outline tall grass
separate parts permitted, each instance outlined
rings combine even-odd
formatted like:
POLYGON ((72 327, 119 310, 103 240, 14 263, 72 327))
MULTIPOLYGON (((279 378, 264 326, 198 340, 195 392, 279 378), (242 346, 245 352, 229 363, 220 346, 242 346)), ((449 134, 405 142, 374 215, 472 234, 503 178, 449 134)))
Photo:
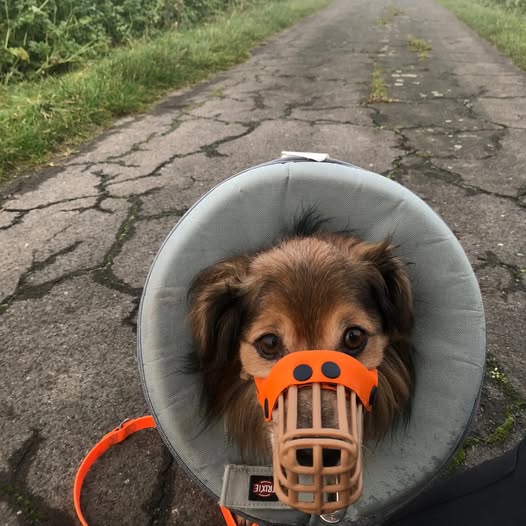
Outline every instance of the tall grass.
POLYGON ((47 78, 39 82, 23 82, 14 86, 0 87, 0 181, 13 177, 20 169, 45 161, 51 153, 67 149, 92 135, 96 130, 122 115, 144 109, 165 91, 193 83, 243 60, 248 56, 250 48, 272 33, 284 28, 300 18, 328 4, 330 0, 269 0, 250 4, 243 10, 236 9, 209 22, 180 32, 168 32, 150 41, 139 41, 127 48, 116 49, 105 58, 77 71, 60 76, 47 78))
POLYGON ((235 6, 242 6, 252 0, 17 0, 0 0, 0 82, 5 84, 22 80, 34 80, 56 72, 64 72, 87 60, 103 56, 113 47, 126 44, 132 40, 148 35, 152 37, 163 31, 174 29, 191 24, 235 6))
POLYGON ((438 0, 444 5, 450 9, 462 20, 480 34, 494 44, 503 53, 509 56, 517 66, 526 70, 526 0, 438 0))
POLYGON ((526 0, 486 0, 486 3, 492 3, 497 4, 508 9, 513 10, 515 9, 526 13, 526 0))

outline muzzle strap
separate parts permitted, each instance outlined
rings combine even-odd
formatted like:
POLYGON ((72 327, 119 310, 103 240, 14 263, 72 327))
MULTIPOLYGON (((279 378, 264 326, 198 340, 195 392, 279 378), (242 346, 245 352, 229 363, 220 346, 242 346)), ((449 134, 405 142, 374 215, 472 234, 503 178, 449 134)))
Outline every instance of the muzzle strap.
POLYGON ((280 394, 292 385, 300 386, 318 383, 330 388, 330 386, 341 385, 355 392, 366 411, 371 411, 378 385, 378 374, 377 369, 368 369, 360 362, 354 358, 342 352, 326 350, 293 352, 280 359, 272 368, 269 375, 265 378, 254 378, 257 389, 258 400, 263 409, 266 421, 271 421, 273 411, 280 394))

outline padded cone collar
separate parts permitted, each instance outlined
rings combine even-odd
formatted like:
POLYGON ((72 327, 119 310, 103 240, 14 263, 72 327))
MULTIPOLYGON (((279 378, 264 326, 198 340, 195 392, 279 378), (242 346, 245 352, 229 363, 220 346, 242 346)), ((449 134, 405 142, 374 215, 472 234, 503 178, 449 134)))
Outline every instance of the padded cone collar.
MULTIPOLYGON (((370 444, 365 454, 364 491, 362 498, 348 509, 346 521, 384 516, 419 492, 450 459, 461 442, 477 406, 482 381, 485 355, 485 325, 481 296, 470 264, 456 238, 440 218, 420 199, 404 187, 382 176, 330 159, 320 163, 295 157, 275 161, 249 169, 226 180, 210 191, 187 212, 165 240, 151 268, 143 294, 139 318, 138 357, 145 394, 162 436, 172 453, 198 483, 217 499, 221 492, 224 464, 239 462, 238 452, 227 445, 221 423, 200 434, 197 377, 182 373, 183 358, 191 348, 191 336, 186 322, 188 285, 198 271, 226 257, 267 246, 276 239, 282 227, 304 206, 315 205, 323 215, 333 219, 331 225, 336 230, 352 228, 356 235, 370 241, 377 241, 391 234, 401 256, 414 263, 410 269, 415 298, 416 388, 411 419, 407 428, 397 430, 377 445, 370 444)), ((296 511, 244 510, 253 518, 281 524, 304 524, 309 518, 296 511)))

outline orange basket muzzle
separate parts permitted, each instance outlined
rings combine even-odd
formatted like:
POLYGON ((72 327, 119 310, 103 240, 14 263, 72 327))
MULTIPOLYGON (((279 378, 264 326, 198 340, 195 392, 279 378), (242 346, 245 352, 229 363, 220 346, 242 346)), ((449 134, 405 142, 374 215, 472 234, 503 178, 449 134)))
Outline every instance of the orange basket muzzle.
POLYGON ((378 374, 376 369, 368 369, 356 359, 342 352, 321 350, 291 352, 274 364, 267 378, 254 378, 257 389, 258 400, 263 409, 265 420, 276 424, 273 430, 273 459, 274 491, 282 502, 303 512, 320 515, 330 513, 348 506, 358 499, 362 492, 362 463, 363 409, 369 412, 374 402, 378 385, 378 374))

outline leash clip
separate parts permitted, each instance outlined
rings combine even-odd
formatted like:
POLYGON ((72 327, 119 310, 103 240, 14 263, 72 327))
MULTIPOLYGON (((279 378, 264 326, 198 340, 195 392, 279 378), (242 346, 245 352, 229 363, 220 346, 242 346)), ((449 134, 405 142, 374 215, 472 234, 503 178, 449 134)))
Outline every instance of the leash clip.
POLYGON ((116 432, 120 430, 132 419, 129 418, 127 418, 123 420, 118 426, 114 428, 112 432, 116 432))

